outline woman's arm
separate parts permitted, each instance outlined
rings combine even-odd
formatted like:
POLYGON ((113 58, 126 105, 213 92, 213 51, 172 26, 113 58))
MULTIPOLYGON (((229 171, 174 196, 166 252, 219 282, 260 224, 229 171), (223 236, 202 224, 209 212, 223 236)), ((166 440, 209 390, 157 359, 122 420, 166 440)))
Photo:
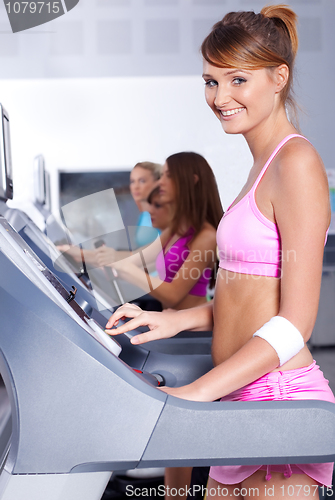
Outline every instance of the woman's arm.
POLYGON ((279 186, 274 192, 273 200, 276 220, 280 231, 282 243, 282 263, 281 296, 279 314, 287 319, 297 327, 306 341, 310 338, 315 322, 318 310, 322 271, 323 257, 326 233, 330 223, 330 215, 329 190, 326 173, 321 160, 314 148, 304 140, 300 139, 299 147, 294 147, 293 142, 285 151, 285 155, 275 172, 274 183, 279 186))
POLYGON ((116 250, 105 245, 103 245, 94 250, 82 249, 79 246, 66 244, 57 246, 58 250, 63 254, 72 258, 77 262, 84 262, 91 267, 98 267, 111 266, 116 262, 127 259, 127 268, 128 262, 133 265, 138 266, 142 266, 141 251, 145 250, 146 258, 147 261, 154 262, 165 241, 168 239, 168 234, 165 232, 152 243, 133 252, 125 250, 116 250))
POLYGON ((96 258, 96 254, 95 250, 86 250, 88 249, 82 250, 79 246, 66 244, 64 245, 58 245, 57 248, 64 256, 64 257, 68 256, 72 258, 77 262, 84 262, 93 265, 97 265, 96 258))
POLYGON ((142 267, 142 252, 145 252, 145 262, 148 269, 151 270, 152 265, 154 268, 155 261, 162 248, 166 243, 169 237, 169 231, 165 229, 154 241, 147 245, 136 249, 133 251, 117 251, 106 246, 99 247, 96 251, 96 259, 99 267, 106 266, 111 266, 118 262, 121 270, 126 269, 131 265, 132 266, 142 267), (128 259, 123 262, 119 262, 120 261, 124 259, 128 259))
MULTIPOLYGON (((299 330, 305 342, 309 339, 313 328, 318 308, 322 269, 323 254, 326 231, 330 220, 329 195, 326 176, 321 160, 313 148, 307 143, 294 147, 287 148, 274 168, 273 183, 274 188, 271 194, 271 199, 282 242, 282 262, 281 295, 278 315, 287 319, 299 330)), ((224 396, 275 369, 279 364, 279 358, 273 347, 264 339, 253 336, 237 353, 191 384, 178 388, 161 388, 166 392, 180 398, 201 401, 212 401, 224 396)))
POLYGON ((238 351, 226 361, 218 365, 210 371, 189 385, 175 388, 166 387, 160 388, 165 392, 182 399, 207 402, 214 401, 248 384, 275 369, 278 365, 279 360, 277 355, 273 348, 264 340, 257 337, 253 337, 238 351))
POLYGON ((134 344, 142 344, 154 340, 171 337, 184 330, 191 330, 210 331, 213 327, 213 304, 212 301, 197 307, 178 311, 157 312, 149 311, 144 311, 134 304, 125 304, 116 310, 106 324, 106 332, 111 335, 117 335, 122 333, 126 333, 141 326, 148 326, 150 331, 132 337, 131 342, 134 344), (134 318, 120 326, 117 326, 121 320, 127 318, 134 318))
MULTIPOLYGON (((150 277, 152 290, 149 292, 152 296, 163 303, 165 307, 173 308, 184 299, 195 285, 206 268, 212 269, 216 258, 216 236, 214 228, 204 228, 194 240, 190 247, 190 252, 183 264, 176 273, 173 279, 170 283, 163 281, 158 277, 150 277)), ((137 268, 129 262, 126 262, 117 264, 115 267, 120 276, 135 285, 143 289, 148 288, 148 276, 139 268, 137 268)))
POLYGON ((129 257, 133 255, 133 252, 126 250, 116 250, 110 247, 103 245, 96 249, 95 252, 96 261, 99 267, 109 266, 118 261, 129 257))

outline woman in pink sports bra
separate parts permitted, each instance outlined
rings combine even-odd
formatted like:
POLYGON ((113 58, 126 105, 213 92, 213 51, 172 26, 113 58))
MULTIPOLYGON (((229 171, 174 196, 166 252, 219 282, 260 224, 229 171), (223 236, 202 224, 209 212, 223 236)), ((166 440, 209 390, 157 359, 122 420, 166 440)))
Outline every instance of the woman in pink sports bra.
MULTIPOLYGON (((306 344, 311 335, 317 314, 321 281, 324 245, 330 221, 329 192, 325 170, 319 155, 307 139, 300 135, 295 125, 294 104, 292 97, 292 80, 294 61, 298 44, 295 13, 285 5, 271 5, 263 8, 260 13, 248 12, 231 12, 215 25, 202 44, 203 68, 206 99, 226 134, 243 134, 253 156, 253 163, 245 185, 220 222, 217 233, 220 264, 213 302, 191 310, 172 313, 147 313, 126 304, 112 315, 106 326, 111 329, 122 317, 132 317, 131 321, 109 332, 113 335, 145 325, 149 325, 150 331, 132 338, 132 343, 137 344, 160 338, 168 338, 183 330, 213 328, 212 356, 215 368, 187 386, 160 389, 176 397, 197 401, 213 401, 219 399, 226 401, 317 399, 335 402, 327 381, 314 361, 306 344)), ((250 496, 235 495, 237 491, 249 492, 251 488, 259 488, 258 498, 268 498, 263 486, 272 487, 273 499, 289 499, 288 485, 302 485, 303 498, 316 498, 314 485, 332 485, 333 464, 298 464, 265 466, 261 464, 253 466, 216 466, 210 468, 208 488, 211 497, 222 498, 220 487, 233 498, 254 498, 250 496)))
MULTIPOLYGON (((158 276, 150 276, 152 290, 149 294, 162 303, 163 309, 170 308, 179 310, 194 307, 207 302, 207 288, 211 280, 217 259, 216 250, 216 230, 223 213, 222 207, 214 174, 209 164, 203 156, 194 152, 180 152, 171 155, 166 159, 159 184, 160 192, 160 202, 170 206, 171 218, 168 227, 160 234, 161 252, 157 253, 157 245, 147 248, 143 251, 149 272, 157 270, 158 276)), ((119 276, 138 287, 145 289, 148 285, 148 276, 142 271, 142 261, 137 253, 126 260, 111 264, 117 271, 119 276)))

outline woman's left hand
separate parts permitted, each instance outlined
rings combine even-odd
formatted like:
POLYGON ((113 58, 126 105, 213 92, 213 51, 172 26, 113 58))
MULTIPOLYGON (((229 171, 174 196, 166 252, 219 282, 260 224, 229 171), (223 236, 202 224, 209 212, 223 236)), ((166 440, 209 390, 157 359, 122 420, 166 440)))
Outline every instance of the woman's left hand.
POLYGON ((182 399, 192 401, 206 402, 210 401, 204 397, 202 397, 200 393, 196 391, 192 384, 187 385, 179 387, 159 387, 159 389, 169 395, 182 399))

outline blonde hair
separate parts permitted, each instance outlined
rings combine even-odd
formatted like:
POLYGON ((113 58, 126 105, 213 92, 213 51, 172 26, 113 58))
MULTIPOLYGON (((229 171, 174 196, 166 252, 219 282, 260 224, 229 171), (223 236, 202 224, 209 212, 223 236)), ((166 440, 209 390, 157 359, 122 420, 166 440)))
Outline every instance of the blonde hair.
POLYGON ((145 162, 140 162, 136 164, 133 168, 139 167, 150 171, 155 180, 159 180, 161 176, 162 169, 162 165, 160 164, 147 161, 143 161, 145 162))

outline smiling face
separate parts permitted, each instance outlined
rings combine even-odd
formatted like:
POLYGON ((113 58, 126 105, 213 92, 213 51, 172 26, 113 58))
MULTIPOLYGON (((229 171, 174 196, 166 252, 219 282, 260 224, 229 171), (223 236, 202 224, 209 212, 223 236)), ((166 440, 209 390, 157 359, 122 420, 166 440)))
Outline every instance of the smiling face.
POLYGON ((159 183, 160 191, 160 201, 163 203, 173 203, 175 200, 175 186, 173 181, 171 177, 170 178, 169 169, 167 164, 166 162, 163 166, 162 173, 159 183))
POLYGON ((147 198, 150 193, 157 183, 152 174, 150 170, 140 167, 134 167, 130 174, 130 191, 132 196, 135 202, 139 203, 147 198))
POLYGON ((285 83, 285 71, 281 67, 270 69, 247 70, 216 67, 204 60, 204 67, 203 76, 205 83, 205 93, 206 101, 220 121, 225 133, 235 134, 240 133, 245 135, 252 131, 260 131, 276 121, 276 113, 284 107, 280 100, 280 92, 285 83))

